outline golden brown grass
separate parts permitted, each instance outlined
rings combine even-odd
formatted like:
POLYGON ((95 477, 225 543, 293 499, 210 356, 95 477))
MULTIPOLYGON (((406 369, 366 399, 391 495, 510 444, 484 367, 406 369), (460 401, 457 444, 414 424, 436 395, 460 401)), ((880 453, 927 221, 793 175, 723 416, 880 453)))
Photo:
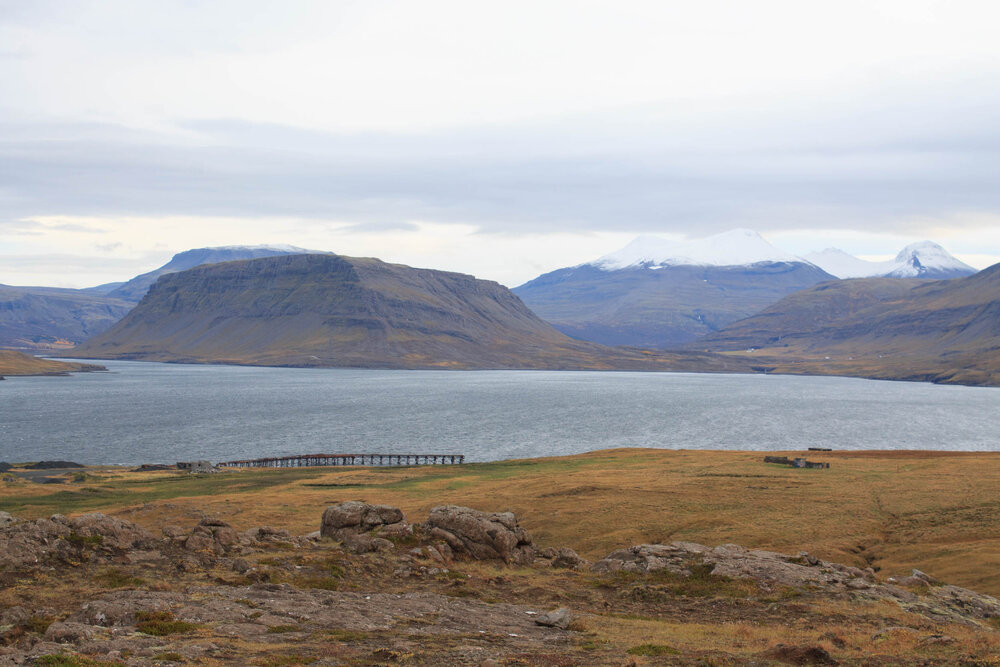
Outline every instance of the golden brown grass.
POLYGON ((794 553, 802 549, 825 559, 876 568, 883 574, 906 573, 917 567, 945 581, 1000 595, 1000 454, 923 452, 813 452, 808 458, 831 462, 829 470, 799 470, 763 463, 763 453, 618 449, 568 457, 446 467, 313 469, 242 471, 199 477, 169 473, 123 474, 110 468, 96 473, 101 480, 87 482, 88 492, 69 484, 53 494, 52 487, 19 483, 0 485, 0 508, 25 517, 102 510, 157 528, 167 523, 191 524, 202 512, 224 516, 239 529, 268 524, 302 534, 318 529, 322 509, 329 504, 355 499, 400 506, 411 520, 421 521, 435 504, 459 504, 486 510, 513 510, 541 546, 571 546, 590 560, 630 544, 687 540, 713 545, 730 543, 794 553))
POLYGON ((64 362, 38 358, 32 355, 10 350, 0 350, 0 376, 6 375, 10 376, 33 375, 57 375, 75 371, 88 370, 104 370, 104 367, 97 365, 72 362, 64 362))

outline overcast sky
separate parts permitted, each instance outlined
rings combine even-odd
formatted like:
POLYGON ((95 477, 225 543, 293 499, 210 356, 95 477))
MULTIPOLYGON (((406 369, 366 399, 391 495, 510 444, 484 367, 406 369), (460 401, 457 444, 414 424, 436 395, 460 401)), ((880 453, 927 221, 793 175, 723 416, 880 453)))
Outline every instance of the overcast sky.
POLYGON ((667 1, 341 2, 0 0, 0 283, 84 286, 127 278, 162 264, 175 252, 207 245, 281 243, 470 273, 514 286, 548 270, 584 262, 615 250, 642 232, 692 238, 741 226, 796 254, 833 246, 870 258, 885 258, 913 240, 932 239, 980 269, 1000 259, 1000 5, 993 1, 667 1))

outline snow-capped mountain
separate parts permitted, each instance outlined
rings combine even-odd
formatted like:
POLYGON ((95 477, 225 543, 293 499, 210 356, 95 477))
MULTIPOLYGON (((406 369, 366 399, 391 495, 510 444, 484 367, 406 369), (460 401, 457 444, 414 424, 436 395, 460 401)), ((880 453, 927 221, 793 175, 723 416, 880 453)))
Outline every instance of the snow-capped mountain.
POLYGON ((976 269, 962 262, 950 254, 939 244, 929 241, 924 241, 911 244, 902 249, 893 260, 877 262, 863 260, 838 249, 832 248, 808 254, 803 257, 831 274, 841 278, 880 277, 941 279, 960 277, 976 273, 976 269))
POLYGON ((892 277, 949 278, 971 275, 977 272, 974 268, 957 259, 938 244, 930 241, 925 241, 907 245, 895 258, 893 269, 884 275, 892 277))
POLYGON ((666 348, 681 344, 760 311, 788 294, 836 277, 802 259, 775 247, 751 230, 739 229, 696 240, 674 241, 652 236, 639 237, 625 247, 592 262, 547 273, 513 290, 532 310, 569 336, 606 344, 666 348))
POLYGON ((754 231, 747 229, 736 229, 695 240, 674 241, 652 236, 640 236, 621 249, 597 259, 593 264, 606 271, 642 266, 653 268, 668 266, 743 266, 766 262, 803 262, 803 259, 779 249, 771 244, 754 231))

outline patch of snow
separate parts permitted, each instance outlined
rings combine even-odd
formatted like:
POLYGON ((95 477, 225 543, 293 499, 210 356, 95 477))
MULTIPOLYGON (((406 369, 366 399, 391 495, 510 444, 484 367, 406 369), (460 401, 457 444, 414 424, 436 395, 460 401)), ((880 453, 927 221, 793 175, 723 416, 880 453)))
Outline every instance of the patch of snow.
POLYGON ((801 258, 776 248, 754 231, 746 229, 737 229, 695 240, 675 241, 653 236, 640 236, 623 248, 600 258, 592 263, 603 270, 616 270, 631 267, 645 266, 652 268, 683 265, 710 266, 742 266, 765 262, 805 262, 801 258))

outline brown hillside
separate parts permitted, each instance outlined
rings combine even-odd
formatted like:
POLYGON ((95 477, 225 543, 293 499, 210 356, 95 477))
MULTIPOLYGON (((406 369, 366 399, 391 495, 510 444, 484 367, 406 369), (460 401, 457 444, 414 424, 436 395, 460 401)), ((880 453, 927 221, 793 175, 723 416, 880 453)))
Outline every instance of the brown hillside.
POLYGON ((758 365, 780 372, 816 373, 982 385, 1000 385, 1000 264, 967 278, 938 281, 871 279, 848 280, 822 284, 788 297, 755 316, 736 323, 693 344, 700 350, 731 353, 755 359, 758 365))

